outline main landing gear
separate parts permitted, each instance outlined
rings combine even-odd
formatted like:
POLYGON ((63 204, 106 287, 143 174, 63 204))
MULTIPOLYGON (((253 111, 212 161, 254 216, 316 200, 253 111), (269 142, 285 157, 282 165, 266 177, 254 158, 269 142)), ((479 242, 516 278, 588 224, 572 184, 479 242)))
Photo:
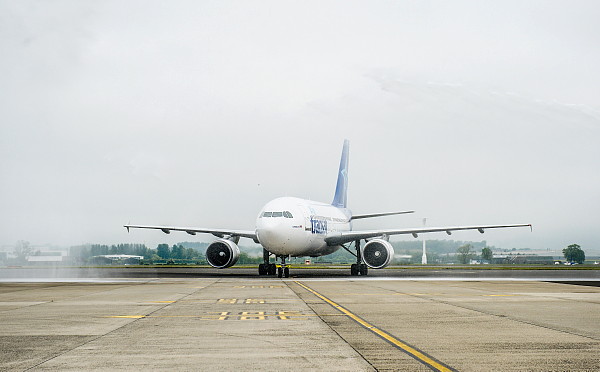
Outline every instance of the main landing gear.
POLYGON ((263 264, 259 264, 258 271, 259 271, 259 275, 275 275, 277 270, 276 265, 275 263, 270 263, 270 254, 267 250, 263 248, 263 256, 264 262, 263 264))
POLYGON ((359 276, 357 275, 367 276, 368 274, 368 266, 364 263, 362 263, 362 257, 360 249, 360 240, 356 240, 355 243, 356 253, 357 263, 351 265, 351 276, 359 276))

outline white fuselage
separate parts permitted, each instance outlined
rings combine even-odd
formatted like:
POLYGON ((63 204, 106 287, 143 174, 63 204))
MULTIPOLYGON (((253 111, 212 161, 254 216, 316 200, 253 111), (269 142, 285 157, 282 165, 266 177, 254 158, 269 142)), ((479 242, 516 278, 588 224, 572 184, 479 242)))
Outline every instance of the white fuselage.
POLYGON ((262 208, 256 222, 256 231, 259 242, 266 250, 276 255, 297 257, 304 256, 319 256, 331 254, 337 250, 340 246, 328 246, 324 239, 328 233, 346 231, 351 230, 351 213, 348 209, 338 208, 329 204, 291 197, 281 197, 271 201, 262 208))

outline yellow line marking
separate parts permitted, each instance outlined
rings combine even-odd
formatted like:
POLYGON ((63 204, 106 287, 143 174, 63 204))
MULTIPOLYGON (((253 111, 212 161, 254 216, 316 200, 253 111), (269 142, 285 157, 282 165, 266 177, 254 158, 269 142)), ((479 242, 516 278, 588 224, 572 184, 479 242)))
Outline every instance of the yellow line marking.
POLYGON ((106 318, 128 318, 132 319, 149 318, 196 318, 210 320, 218 320, 239 319, 241 316, 249 319, 260 317, 260 320, 273 319, 278 319, 287 320, 297 318, 303 318, 323 316, 345 316, 347 315, 338 313, 334 314, 306 314, 293 311, 277 311, 272 313, 266 312, 242 312, 238 313, 226 312, 217 312, 213 315, 209 314, 199 315, 174 315, 170 316, 164 315, 150 315, 146 316, 142 315, 137 315, 103 316, 106 318))
POLYGON ((293 282, 297 284, 313 294, 352 319, 370 331, 394 345, 424 364, 439 371, 449 372, 453 370, 429 357, 422 352, 404 343, 388 333, 369 323, 340 305, 303 284, 297 281, 293 282))
POLYGON ((217 303, 222 303, 233 304, 237 303, 238 300, 234 298, 229 298, 231 299, 218 299, 217 303))

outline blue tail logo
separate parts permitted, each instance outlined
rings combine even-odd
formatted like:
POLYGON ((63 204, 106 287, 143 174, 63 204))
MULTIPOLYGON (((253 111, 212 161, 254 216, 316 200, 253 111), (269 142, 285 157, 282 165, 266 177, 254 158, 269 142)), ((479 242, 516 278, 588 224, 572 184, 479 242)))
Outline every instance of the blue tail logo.
POLYGON ((339 208, 347 208, 347 199, 348 177, 348 171, 349 149, 349 141, 345 139, 344 143, 341 157, 339 170, 335 193, 332 205, 339 208))

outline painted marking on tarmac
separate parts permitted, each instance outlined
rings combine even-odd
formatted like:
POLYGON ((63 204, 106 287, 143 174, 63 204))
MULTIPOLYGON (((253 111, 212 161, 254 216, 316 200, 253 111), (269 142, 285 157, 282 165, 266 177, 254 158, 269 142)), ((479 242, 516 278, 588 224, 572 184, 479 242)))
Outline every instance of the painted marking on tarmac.
POLYGON ((283 288, 283 286, 281 285, 249 285, 251 286, 243 285, 235 285, 237 286, 233 286, 233 288, 244 288, 261 289, 270 288, 268 289, 279 288, 283 288))
POLYGON ((360 317, 351 312, 347 309, 307 286, 297 281, 293 282, 310 292, 347 316, 368 330, 374 333, 397 348, 405 352, 412 357, 423 364, 435 371, 446 371, 456 371, 450 367, 445 365, 417 348, 413 347, 393 336, 387 332, 369 323, 360 317))
POLYGON ((239 303, 250 304, 265 304, 267 300, 263 299, 248 298, 244 300, 240 300, 236 298, 231 298, 229 299, 219 299, 215 302, 218 303, 223 304, 235 304, 239 303))
POLYGON ((236 304, 238 300, 234 298, 230 298, 232 299, 219 299, 218 298, 217 303, 219 303, 236 304))
MULTIPOLYGON (((126 318, 130 319, 151 318, 193 318, 203 320, 218 320, 222 321, 227 320, 241 320, 245 321, 260 320, 296 320, 307 319, 313 317, 318 317, 319 315, 313 313, 307 314, 299 311, 289 310, 283 311, 254 311, 250 312, 246 311, 238 312, 209 312, 204 314, 196 315, 125 315, 105 316, 105 318, 126 318)), ((347 316, 344 314, 336 313, 334 314, 322 314, 319 316, 347 316)))

